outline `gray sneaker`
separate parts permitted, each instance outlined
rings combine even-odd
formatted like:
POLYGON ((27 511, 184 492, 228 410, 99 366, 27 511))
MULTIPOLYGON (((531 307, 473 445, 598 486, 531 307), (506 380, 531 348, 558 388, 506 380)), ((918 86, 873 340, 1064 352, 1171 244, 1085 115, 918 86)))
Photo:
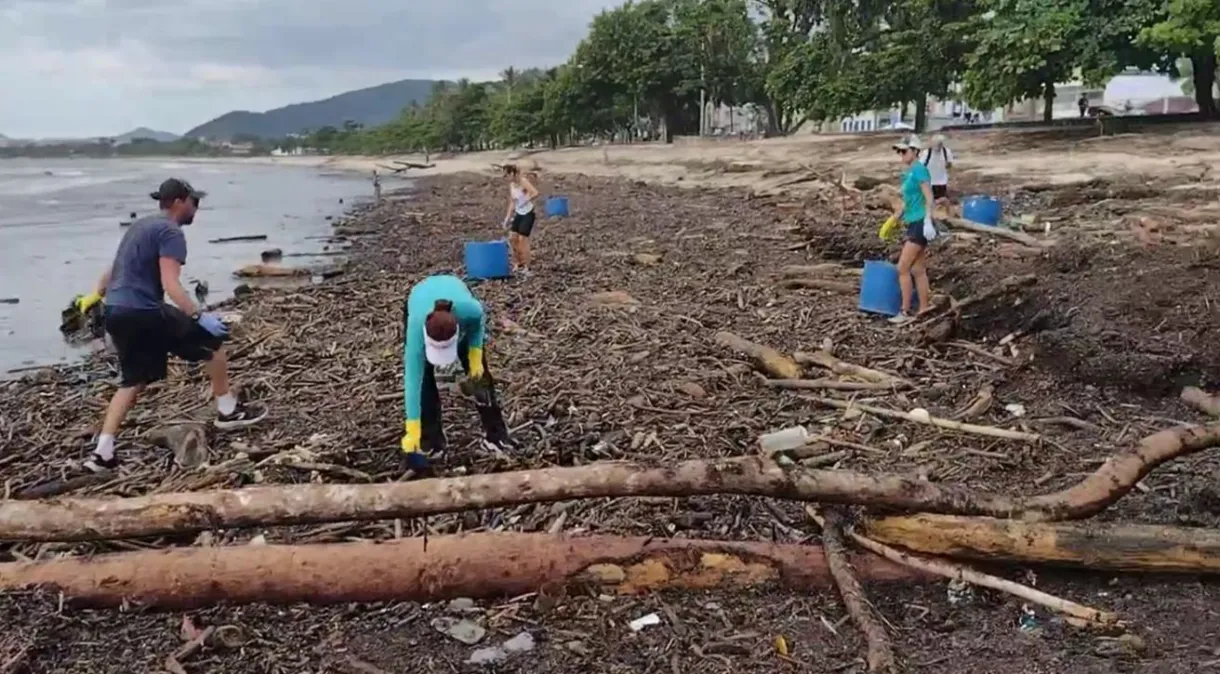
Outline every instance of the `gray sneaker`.
POLYGON ((908 313, 902 312, 888 319, 890 323, 896 325, 903 325, 908 324, 914 321, 916 318, 908 313))
POLYGON ((215 427, 222 430, 232 430, 246 427, 256 424, 265 418, 267 414, 267 408, 257 403, 239 402, 232 414, 219 414, 214 422, 215 427))

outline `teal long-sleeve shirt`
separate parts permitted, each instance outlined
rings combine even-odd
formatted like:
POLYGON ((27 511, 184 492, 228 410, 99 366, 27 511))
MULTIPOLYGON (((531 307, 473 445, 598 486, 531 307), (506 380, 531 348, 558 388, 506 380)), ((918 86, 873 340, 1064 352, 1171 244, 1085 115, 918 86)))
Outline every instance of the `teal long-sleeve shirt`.
POLYGON ((451 275, 438 275, 423 279, 412 288, 407 299, 403 360, 404 364, 404 407, 407 420, 419 420, 421 413, 421 392, 424 371, 427 364, 425 352, 424 329, 426 318, 433 311, 438 300, 447 300, 453 303, 453 312, 459 324, 459 339, 468 348, 482 348, 484 343, 484 308, 461 279, 451 275))

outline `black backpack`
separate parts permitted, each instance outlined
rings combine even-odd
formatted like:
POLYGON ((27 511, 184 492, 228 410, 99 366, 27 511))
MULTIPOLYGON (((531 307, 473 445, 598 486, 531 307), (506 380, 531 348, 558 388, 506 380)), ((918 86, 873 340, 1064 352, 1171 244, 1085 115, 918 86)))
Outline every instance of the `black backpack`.
MULTIPOLYGON (((922 164, 926 167, 928 166, 933 153, 931 147, 927 150, 927 154, 922 164)), ((942 144, 940 149, 942 150, 942 155, 946 161, 948 161, 947 152, 947 147, 942 144)))

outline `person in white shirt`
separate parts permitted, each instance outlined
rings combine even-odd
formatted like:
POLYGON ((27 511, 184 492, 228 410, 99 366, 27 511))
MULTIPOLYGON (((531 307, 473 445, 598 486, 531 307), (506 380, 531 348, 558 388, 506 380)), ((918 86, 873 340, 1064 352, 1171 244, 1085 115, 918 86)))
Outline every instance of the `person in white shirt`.
POLYGON ((948 189, 949 177, 949 170, 953 165, 955 159, 952 152, 945 143, 945 135, 937 134, 932 139, 931 145, 922 151, 919 160, 928 170, 931 177, 931 188, 936 203, 948 205, 949 199, 948 189))
POLYGON ((538 198, 539 193, 530 180, 522 175, 518 167, 513 164, 503 165, 503 173, 509 180, 509 198, 503 225, 509 230, 509 245, 515 270, 521 277, 529 276, 530 248, 529 238, 535 223, 534 201, 538 198))

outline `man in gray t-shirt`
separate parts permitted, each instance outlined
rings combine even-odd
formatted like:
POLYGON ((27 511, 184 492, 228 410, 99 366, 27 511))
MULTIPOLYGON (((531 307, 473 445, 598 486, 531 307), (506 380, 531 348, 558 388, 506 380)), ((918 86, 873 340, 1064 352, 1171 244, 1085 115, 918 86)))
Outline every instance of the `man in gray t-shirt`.
POLYGON ((192 223, 204 193, 182 180, 170 178, 152 196, 160 205, 160 213, 136 220, 124 234, 110 268, 103 275, 94 292, 76 301, 82 314, 104 299, 106 328, 118 352, 121 372, 120 387, 110 402, 96 447, 84 466, 95 472, 116 469, 115 438, 124 418, 146 386, 166 378, 169 353, 191 362, 203 362, 210 378, 219 413, 214 425, 223 429, 240 428, 261 421, 267 411, 256 404, 239 402, 230 392, 225 351, 221 348, 229 333, 217 315, 202 312, 188 296, 179 278, 187 257, 187 245, 181 227, 192 223), (167 295, 173 304, 164 302, 167 295))
POLYGON ((105 295, 105 305, 109 311, 146 310, 159 309, 164 303, 165 289, 161 280, 160 259, 167 258, 182 266, 186 265, 187 247, 185 236, 179 225, 162 212, 136 220, 125 233, 115 257, 105 295))

